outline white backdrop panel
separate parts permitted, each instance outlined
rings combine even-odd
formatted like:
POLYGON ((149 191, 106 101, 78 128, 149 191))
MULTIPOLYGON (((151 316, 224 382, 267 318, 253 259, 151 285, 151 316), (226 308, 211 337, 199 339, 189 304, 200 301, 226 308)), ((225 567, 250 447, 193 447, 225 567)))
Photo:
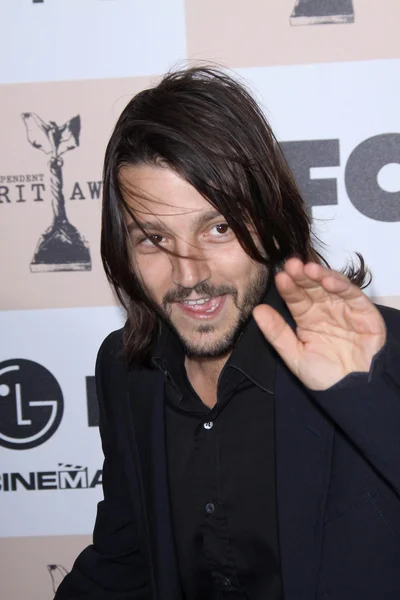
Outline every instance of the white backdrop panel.
MULTIPOLYGON (((311 170, 310 178, 333 178, 337 180, 337 205, 313 206, 315 231, 328 247, 325 253, 335 268, 340 268, 355 251, 360 251, 375 274, 374 282, 368 290, 369 294, 380 296, 400 295, 400 262, 394 259, 399 254, 400 226, 400 60, 389 60, 258 68, 238 69, 236 73, 245 78, 257 95, 280 141, 338 140, 340 152, 340 166, 317 168, 311 170), (397 217, 394 222, 384 222, 385 207, 377 197, 376 218, 370 218, 355 208, 346 190, 345 181, 345 170, 350 155, 365 140, 383 134, 396 134, 390 153, 394 161, 378 173, 378 182, 387 192, 397 192, 397 196, 392 200, 397 217)), ((372 161, 380 152, 385 156, 389 143, 382 140, 381 148, 375 149, 365 161, 358 165, 357 177, 360 185, 371 167, 372 161)))
MULTIPOLYGON (((2 334, 2 342, 0 350, 0 369, 10 361, 16 364, 22 359, 33 361, 47 369, 57 381, 62 391, 64 406, 64 413, 58 428, 47 441, 27 449, 0 448, 0 471, 1 477, 0 512, 3 516, 0 522, 0 537, 75 534, 86 534, 92 531, 97 501, 101 499, 101 485, 90 488, 97 471, 102 469, 102 455, 98 427, 88 425, 86 378, 93 376, 96 356, 100 344, 109 332, 122 326, 122 312, 116 307, 86 308, 0 312, 0 330, 2 334), (36 489, 40 478, 43 489, 26 490, 18 483, 16 492, 11 490, 11 476, 6 474, 19 473, 27 480, 34 475, 36 489), (84 475, 71 474, 70 467, 80 466, 84 475), (82 489, 74 487, 82 476, 82 489), (72 478, 73 485, 68 489, 63 489, 72 478)), ((8 403, 5 415, 11 419, 18 418, 20 425, 11 423, 13 433, 19 436, 21 428, 30 428, 24 421, 33 420, 46 408, 28 405, 31 399, 37 400, 34 377, 31 382, 22 368, 19 380, 22 412, 18 416, 14 408, 16 400, 15 395, 4 393, 7 374, 0 376, 0 402, 8 403)), ((6 427, 4 419, 0 427, 0 433, 4 435, 6 427)), ((43 390, 43 399, 47 399, 43 390)))
POLYGON ((2 25, 2 33, 0 37, 0 83, 30 82, 141 76, 162 73, 167 70, 175 63, 184 59, 186 52, 184 0, 148 0, 139 2, 130 0, 44 0, 40 3, 29 0, 0 0, 0 21, 2 25))

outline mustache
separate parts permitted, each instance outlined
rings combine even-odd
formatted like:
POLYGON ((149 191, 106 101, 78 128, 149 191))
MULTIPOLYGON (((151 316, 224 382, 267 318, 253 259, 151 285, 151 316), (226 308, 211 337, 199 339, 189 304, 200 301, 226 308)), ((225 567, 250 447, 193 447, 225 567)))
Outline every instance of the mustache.
POLYGON ((225 285, 215 286, 207 282, 202 282, 192 288, 181 287, 170 291, 165 294, 162 303, 165 310, 169 304, 176 302, 181 302, 185 300, 194 292, 198 295, 209 297, 211 298, 224 295, 232 295, 235 302, 236 303, 238 295, 237 289, 231 286, 225 285))

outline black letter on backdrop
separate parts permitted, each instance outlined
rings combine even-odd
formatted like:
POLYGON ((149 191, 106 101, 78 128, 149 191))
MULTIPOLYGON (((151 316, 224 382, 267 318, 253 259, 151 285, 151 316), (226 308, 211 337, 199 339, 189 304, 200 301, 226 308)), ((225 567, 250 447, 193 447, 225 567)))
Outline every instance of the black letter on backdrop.
POLYGON ((8 196, 9 190, 10 189, 6 186, 0 186, 0 203, 3 203, 3 201, 1 198, 1 197, 5 198, 5 202, 10 203, 10 200, 8 196))
POLYGON ((364 141, 353 150, 348 160, 345 171, 345 183, 348 196, 356 209, 366 216, 377 221, 390 222, 400 221, 400 191, 390 192, 382 189, 379 185, 377 178, 380 171, 384 166, 394 163, 400 164, 400 133, 390 133, 372 137, 364 141))
POLYGON ((292 171, 298 186, 306 204, 310 211, 313 206, 317 206, 334 205, 338 203, 337 192, 337 184, 336 179, 310 179, 310 169, 318 167, 335 167, 340 165, 339 146, 339 139, 333 139, 331 140, 317 140, 284 142, 280 144, 286 158, 292 171))
POLYGON ((42 201, 44 200, 41 196, 40 194, 41 190, 45 191, 45 185, 40 183, 36 183, 31 185, 31 189, 32 191, 36 190, 36 196, 34 199, 34 201, 42 201))
POLYGON ((87 376, 86 379, 87 406, 88 418, 88 427, 99 427, 99 409, 97 395, 96 391, 95 378, 94 376, 87 376))

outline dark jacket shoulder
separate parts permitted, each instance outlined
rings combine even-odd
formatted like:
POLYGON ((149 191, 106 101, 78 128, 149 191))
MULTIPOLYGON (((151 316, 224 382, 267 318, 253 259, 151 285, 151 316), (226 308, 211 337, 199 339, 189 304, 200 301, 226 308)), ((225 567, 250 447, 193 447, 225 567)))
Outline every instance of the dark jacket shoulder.
POLYGON ((123 327, 110 333, 103 341, 100 347, 98 352, 98 356, 105 359, 109 358, 116 359, 122 358, 123 346, 123 327))
POLYGON ((392 325, 394 328, 398 327, 400 331, 400 310, 392 307, 376 304, 376 306, 381 313, 389 329, 392 325))
POLYGON ((107 372, 116 370, 120 373, 123 368, 126 372, 128 366, 124 354, 123 328, 121 328, 110 333, 103 341, 98 351, 96 362, 96 379, 107 372))

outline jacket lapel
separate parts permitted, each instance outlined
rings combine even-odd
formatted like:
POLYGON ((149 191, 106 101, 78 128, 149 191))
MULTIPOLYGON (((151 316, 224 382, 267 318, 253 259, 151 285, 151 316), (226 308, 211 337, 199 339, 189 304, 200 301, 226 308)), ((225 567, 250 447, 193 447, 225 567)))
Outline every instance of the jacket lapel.
POLYGON ((142 482, 143 502, 145 507, 151 559, 152 563, 157 600, 168 600, 172 598, 178 600, 182 597, 176 556, 168 488, 164 409, 164 379, 163 374, 155 370, 143 370, 131 374, 129 389, 130 408, 135 435, 142 482))
MULTIPOLYGON (((332 424, 318 407, 306 389, 288 369, 275 353, 277 364, 274 393, 275 429, 276 484, 279 540, 282 576, 285 600, 314 600, 318 583, 318 575, 321 557, 324 514, 329 485, 334 431, 332 424)), ((295 332, 296 323, 273 283, 265 301, 281 314, 295 332)))
POLYGON ((316 593, 321 556, 324 514, 329 484, 334 429, 311 399, 306 390, 290 372, 279 362, 275 385, 276 464, 278 523, 280 544, 281 566, 285 600, 313 600, 316 593))

